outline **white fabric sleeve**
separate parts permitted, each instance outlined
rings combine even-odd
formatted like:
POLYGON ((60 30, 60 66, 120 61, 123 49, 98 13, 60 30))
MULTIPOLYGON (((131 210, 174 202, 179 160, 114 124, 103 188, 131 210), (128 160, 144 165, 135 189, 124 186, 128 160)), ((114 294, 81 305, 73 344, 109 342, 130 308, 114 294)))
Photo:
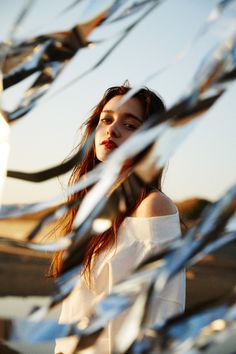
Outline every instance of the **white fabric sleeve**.
MULTIPOLYGON (((162 249, 167 243, 181 236, 181 232, 178 213, 159 217, 141 218, 135 218, 131 217, 125 219, 119 231, 119 240, 115 254, 97 268, 97 289, 100 293, 105 286, 109 286, 108 293, 110 293, 113 286, 124 279, 146 258, 162 249)), ((150 308, 150 312, 148 316, 147 325, 151 325, 158 322, 166 319, 176 314, 183 312, 185 307, 185 274, 184 270, 177 274, 174 278, 170 280, 163 291, 152 298, 152 302, 150 308)), ((131 309, 128 309, 109 324, 108 329, 106 333, 106 337, 109 343, 110 352, 114 343, 115 337, 129 313, 131 309)))

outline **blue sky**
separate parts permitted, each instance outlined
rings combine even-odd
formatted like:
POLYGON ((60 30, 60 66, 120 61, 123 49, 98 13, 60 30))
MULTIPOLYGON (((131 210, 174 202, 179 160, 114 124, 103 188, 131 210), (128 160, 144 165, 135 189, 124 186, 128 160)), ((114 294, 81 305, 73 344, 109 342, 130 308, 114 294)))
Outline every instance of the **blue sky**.
MULTIPOLYGON (((134 86, 169 63, 168 69, 145 84, 160 93, 168 107, 178 100, 182 95, 188 92, 194 73, 198 67, 202 58, 218 39, 218 35, 214 33, 202 36, 197 42, 194 38, 197 32, 204 23, 210 11, 218 1, 166 0, 136 27, 101 66, 68 88, 53 96, 56 91, 93 65, 111 43, 111 40, 92 49, 81 50, 66 68, 48 93, 31 113, 11 126, 11 150, 8 167, 16 170, 35 171, 59 163, 69 154, 80 138, 79 127, 91 109, 98 101, 107 87, 121 83, 128 79, 134 86), (177 55, 183 51, 190 42, 192 47, 183 60, 177 61, 177 55)), ((170 160, 164 182, 163 189, 170 197, 177 201, 196 196, 215 200, 225 192, 235 180, 235 153, 236 149, 235 128, 235 85, 234 83, 212 109, 199 120, 199 124, 192 133, 181 145, 170 160)), ((35 27, 45 31, 65 29, 76 23, 78 17, 80 19, 85 8, 81 7, 67 16, 51 21, 56 8, 58 12, 66 1, 37 1, 21 29, 22 34, 32 34, 35 27)), ((63 191, 67 177, 37 184, 7 179, 3 196, 3 203, 27 203, 52 198, 63 191)), ((12 1, 1 3, 0 15, 2 27, 0 37, 4 38, 11 24, 14 13, 23 1, 12 1)), ((12 109, 22 94, 23 88, 28 86, 31 79, 3 93, 3 106, 12 109)), ((107 27, 97 32, 93 36, 106 36, 111 33, 107 27)))

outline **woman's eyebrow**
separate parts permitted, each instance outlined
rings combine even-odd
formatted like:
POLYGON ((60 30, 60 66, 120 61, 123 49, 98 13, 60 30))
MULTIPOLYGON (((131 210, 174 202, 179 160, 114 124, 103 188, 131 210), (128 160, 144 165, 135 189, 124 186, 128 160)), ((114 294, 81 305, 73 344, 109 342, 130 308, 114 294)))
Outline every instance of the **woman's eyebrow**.
POLYGON ((129 117, 133 118, 138 121, 138 122, 143 123, 143 119, 137 116, 132 113, 129 112, 125 113, 127 112, 123 113, 123 115, 129 117))
MULTIPOLYGON (((132 113, 128 112, 125 112, 121 114, 126 117, 131 117, 137 120, 138 122, 143 123, 143 119, 137 116, 132 113)), ((106 113, 113 114, 116 113, 112 110, 104 110, 100 113, 106 113)))

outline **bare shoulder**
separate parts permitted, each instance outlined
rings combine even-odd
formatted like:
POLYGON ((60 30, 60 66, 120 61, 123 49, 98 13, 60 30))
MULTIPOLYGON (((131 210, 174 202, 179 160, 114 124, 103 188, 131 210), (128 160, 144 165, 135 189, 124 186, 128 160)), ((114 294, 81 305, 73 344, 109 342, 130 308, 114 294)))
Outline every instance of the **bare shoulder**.
POLYGON ((177 209, 177 208, 172 200, 163 193, 158 191, 155 191, 151 193, 142 201, 133 214, 133 216, 138 217, 148 217, 161 216, 175 214, 177 209))

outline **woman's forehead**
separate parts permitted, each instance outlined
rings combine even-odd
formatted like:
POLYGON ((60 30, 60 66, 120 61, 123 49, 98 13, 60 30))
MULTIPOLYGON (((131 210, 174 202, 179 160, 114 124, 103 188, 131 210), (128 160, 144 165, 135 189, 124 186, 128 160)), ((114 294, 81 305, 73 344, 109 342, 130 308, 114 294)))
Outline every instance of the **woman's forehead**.
POLYGON ((124 103, 119 107, 117 108, 119 102, 123 96, 121 95, 117 95, 110 99, 104 106, 102 110, 103 111, 110 111, 120 113, 131 113, 140 117, 141 118, 142 118, 144 113, 143 110, 142 105, 138 99, 134 97, 130 98, 124 103))

